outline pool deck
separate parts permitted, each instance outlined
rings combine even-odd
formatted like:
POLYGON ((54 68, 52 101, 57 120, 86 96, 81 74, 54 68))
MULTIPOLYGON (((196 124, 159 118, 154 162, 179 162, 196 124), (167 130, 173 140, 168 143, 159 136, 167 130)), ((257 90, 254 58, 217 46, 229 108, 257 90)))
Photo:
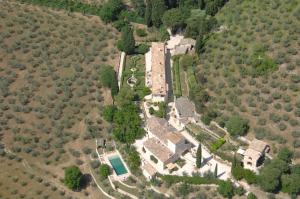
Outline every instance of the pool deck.
POLYGON ((126 179, 131 175, 130 171, 128 167, 118 150, 117 150, 103 154, 103 160, 104 160, 106 164, 110 165, 111 169, 112 167, 113 172, 111 176, 113 180, 122 181, 128 180, 126 179), (121 175, 117 175, 117 174, 113 168, 112 164, 110 163, 109 158, 113 156, 118 156, 121 160, 123 164, 127 171, 127 173, 121 175))

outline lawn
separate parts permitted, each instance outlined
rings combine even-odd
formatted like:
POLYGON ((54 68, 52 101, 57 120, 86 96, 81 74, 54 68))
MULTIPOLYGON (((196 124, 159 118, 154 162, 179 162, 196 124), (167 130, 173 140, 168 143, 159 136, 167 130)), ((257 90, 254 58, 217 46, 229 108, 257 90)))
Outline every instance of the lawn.
POLYGON ((177 98, 178 97, 182 96, 181 79, 180 71, 179 58, 175 58, 174 60, 173 58, 172 74, 173 88, 174 94, 177 98))

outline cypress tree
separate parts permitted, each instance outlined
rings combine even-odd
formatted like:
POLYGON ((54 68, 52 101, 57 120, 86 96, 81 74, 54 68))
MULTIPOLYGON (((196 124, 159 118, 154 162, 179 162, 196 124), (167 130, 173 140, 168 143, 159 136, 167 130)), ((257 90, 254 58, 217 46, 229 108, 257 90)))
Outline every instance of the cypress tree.
POLYGON ((152 26, 152 5, 151 0, 146 0, 146 6, 145 17, 145 21, 148 27, 152 26))
POLYGON ((218 174, 218 164, 216 163, 214 171, 214 177, 217 178, 218 174))
POLYGON ((133 35, 133 31, 131 27, 128 25, 126 26, 122 29, 122 35, 121 39, 123 51, 127 54, 131 54, 134 53, 135 47, 135 40, 133 35))
POLYGON ((203 0, 198 0, 198 6, 202 11, 205 7, 205 1, 203 0))
POLYGON ((204 51, 204 47, 205 43, 203 36, 198 36, 196 40, 195 50, 198 55, 204 51))
POLYGON ((202 151, 201 142, 200 144, 199 142, 198 148, 196 154, 196 167, 199 168, 201 167, 202 151))
POLYGON ((158 28, 162 23, 162 18, 164 13, 166 9, 165 3, 164 0, 152 0, 152 14, 151 16, 153 25, 158 28))

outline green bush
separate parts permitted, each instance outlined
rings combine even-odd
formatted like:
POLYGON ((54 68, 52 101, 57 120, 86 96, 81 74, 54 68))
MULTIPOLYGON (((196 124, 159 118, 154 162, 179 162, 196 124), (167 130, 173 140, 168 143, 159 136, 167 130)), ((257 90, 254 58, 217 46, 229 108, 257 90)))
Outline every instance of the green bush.
POLYGON ((210 179, 198 176, 185 176, 167 175, 161 175, 160 178, 168 184, 172 185, 180 182, 184 182, 190 184, 198 185, 203 184, 217 184, 222 180, 216 179, 210 179))
POLYGON ((147 35, 147 31, 146 33, 145 29, 143 29, 137 28, 136 30, 136 34, 140 37, 146 37, 147 35))
POLYGON ((149 50, 149 46, 146 44, 142 44, 144 43, 140 44, 139 44, 136 49, 136 53, 140 54, 144 54, 148 52, 149 50))
POLYGON ((101 178, 105 179, 109 176, 110 172, 110 167, 106 164, 101 164, 99 169, 99 173, 101 177, 101 178))
POLYGON ((234 188, 231 182, 229 181, 220 181, 219 184, 218 190, 219 194, 226 198, 232 198, 234 194, 234 188))
POLYGON ((82 174, 79 168, 75 166, 72 166, 65 169, 65 171, 64 184, 69 188, 73 190, 78 189, 80 185, 81 177, 82 179, 82 174))
POLYGON ((239 116, 232 116, 226 123, 226 127, 231 136, 241 136, 245 135, 248 131, 249 127, 248 125, 248 121, 244 119, 239 116))
POLYGON ((247 199, 257 199, 257 197, 251 192, 247 195, 247 199))
POLYGON ((219 139, 211 144, 211 150, 214 151, 218 150, 224 143, 225 145, 226 140, 223 138, 219 138, 219 139))

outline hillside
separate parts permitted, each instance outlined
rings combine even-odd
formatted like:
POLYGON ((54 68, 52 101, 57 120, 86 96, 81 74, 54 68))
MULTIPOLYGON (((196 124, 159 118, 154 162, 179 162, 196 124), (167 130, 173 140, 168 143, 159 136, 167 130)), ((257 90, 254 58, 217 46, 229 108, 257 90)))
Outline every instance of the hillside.
MULTIPOLYGON (((98 118, 99 108, 106 102, 111 102, 110 93, 99 84, 99 69, 106 64, 116 65, 119 55, 114 45, 119 33, 109 25, 104 25, 97 17, 88 17, 78 14, 52 11, 43 7, 32 6, 10 1, 2 1, 0 13, 0 113, 0 122, 1 144, 12 151, 16 156, 5 156, 0 160, 7 158, 18 159, 14 165, 24 170, 21 160, 26 160, 30 167, 40 168, 43 176, 61 185, 59 178, 63 177, 63 168, 72 164, 83 165, 88 165, 90 161, 84 159, 83 149, 90 153, 94 144, 94 137, 98 136, 103 127, 101 118, 98 118), (86 118, 93 111, 91 120, 86 118), (91 146, 88 150, 82 146, 91 146)), ((2 172, 0 176, 2 182, 10 182, 11 175, 7 176, 2 172)), ((2 170, 9 171, 9 167, 12 163, 8 164, 9 160, 3 160, 2 170)), ((26 196, 39 197, 32 195, 41 186, 35 186, 33 181, 33 190, 26 196)), ((11 194, 12 189, 1 188, 5 191, 3 197, 11 194)), ((85 193, 73 193, 75 197, 83 198, 85 193)), ((19 182, 26 181, 26 175, 23 180, 20 173, 19 182)), ((25 194, 22 188, 17 194, 25 194)), ((50 194, 55 198, 60 198, 54 194, 50 194)), ((22 196, 16 194, 18 199, 22 196)))
POLYGON ((221 113, 216 120, 223 124, 230 116, 239 114, 245 119, 249 120, 250 130, 249 137, 257 137, 275 145, 270 146, 275 154, 279 146, 286 145, 296 151, 296 157, 299 161, 300 155, 300 133, 299 129, 300 123, 300 60, 299 56, 300 44, 300 6, 299 1, 295 0, 272 1, 268 0, 243 1, 237 0, 230 0, 216 16, 222 28, 218 31, 211 35, 206 43, 205 51, 201 56, 201 63, 196 70, 198 79, 205 84, 207 90, 212 97, 209 105, 221 113))

